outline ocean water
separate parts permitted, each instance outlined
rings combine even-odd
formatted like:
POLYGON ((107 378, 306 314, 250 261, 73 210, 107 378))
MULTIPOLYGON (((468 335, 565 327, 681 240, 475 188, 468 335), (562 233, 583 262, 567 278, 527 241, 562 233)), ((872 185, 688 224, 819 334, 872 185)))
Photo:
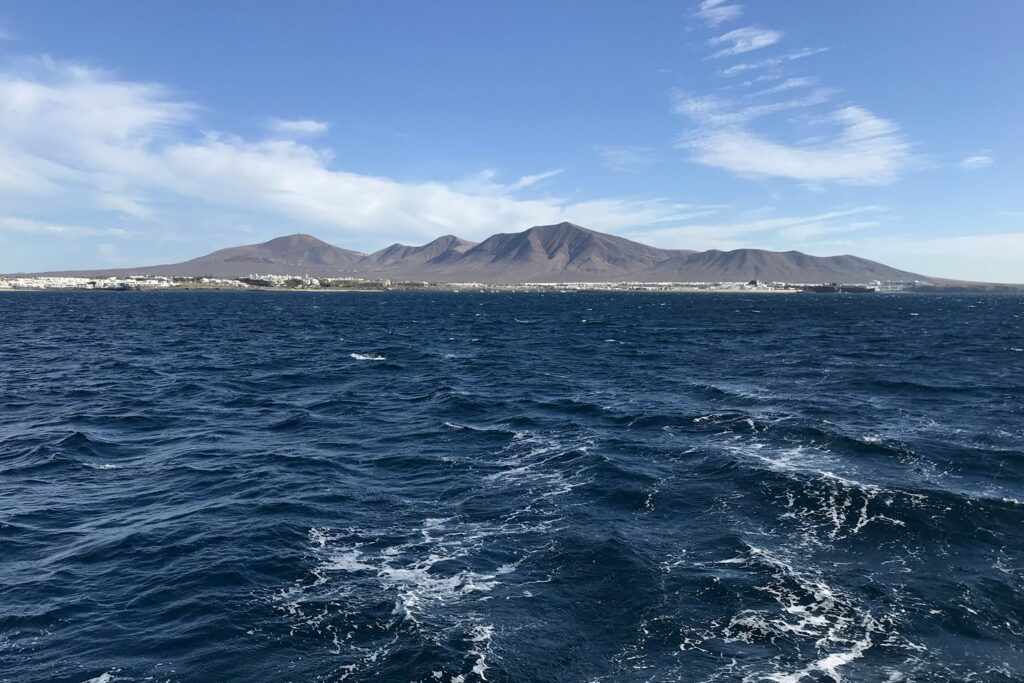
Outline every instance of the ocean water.
POLYGON ((127 293, 12 293, 0 295, 0 681, 379 681, 467 683, 478 681, 1018 681, 1024 679, 1024 296, 970 295, 799 295, 497 294, 127 293))

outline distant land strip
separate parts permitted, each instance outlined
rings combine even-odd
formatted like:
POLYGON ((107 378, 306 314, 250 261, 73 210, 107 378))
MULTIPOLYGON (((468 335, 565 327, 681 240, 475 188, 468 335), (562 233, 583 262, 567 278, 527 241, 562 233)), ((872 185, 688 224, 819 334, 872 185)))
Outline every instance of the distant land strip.
POLYGON ((281 237, 263 243, 227 248, 181 263, 125 268, 108 268, 10 275, 0 279, 0 288, 26 288, 48 281, 56 288, 62 280, 70 287, 99 288, 157 288, 173 286, 199 288, 259 287, 268 288, 404 289, 445 286, 498 286, 511 289, 550 288, 681 290, 844 291, 980 291, 1024 291, 1024 286, 967 282, 924 276, 851 255, 819 257, 796 251, 777 252, 753 249, 695 251, 660 249, 565 222, 553 225, 536 226, 517 233, 498 233, 477 244, 448 234, 419 247, 396 244, 368 254, 337 247, 305 233, 281 237))

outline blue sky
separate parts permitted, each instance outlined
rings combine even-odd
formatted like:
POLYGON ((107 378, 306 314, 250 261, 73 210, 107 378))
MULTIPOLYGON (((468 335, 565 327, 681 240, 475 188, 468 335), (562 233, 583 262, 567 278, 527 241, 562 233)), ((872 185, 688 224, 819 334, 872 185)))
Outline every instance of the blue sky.
POLYGON ((421 243, 446 232, 472 239, 565 219, 663 247, 795 249, 818 255, 853 253, 927 275, 1024 283, 1024 40, 1024 4, 1016 0, 863 2, 700 0, 694 2, 522 1, 216 3, 48 2, 10 0, 0 5, 0 272, 167 262, 287 233, 309 232, 338 245, 369 252, 393 242, 421 243))

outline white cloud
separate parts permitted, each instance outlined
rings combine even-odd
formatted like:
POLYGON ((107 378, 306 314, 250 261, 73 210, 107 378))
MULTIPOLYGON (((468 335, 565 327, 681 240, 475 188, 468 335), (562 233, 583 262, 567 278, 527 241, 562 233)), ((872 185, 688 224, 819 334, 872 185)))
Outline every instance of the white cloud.
POLYGON ((785 238, 803 240, 820 237, 826 235, 846 234, 880 226, 882 221, 874 220, 863 220, 861 221, 853 221, 838 225, 825 222, 814 222, 790 226, 780 230, 779 235, 785 238))
POLYGON ((554 196, 530 197, 525 194, 560 170, 528 175, 506 184, 497 182, 493 171, 472 181, 402 181, 336 169, 332 152, 288 139, 251 140, 224 133, 196 134, 198 106, 175 97, 162 86, 120 80, 103 71, 48 59, 34 59, 0 76, 0 215, 34 217, 45 207, 46 215, 96 213, 112 226, 132 217, 134 229, 203 231, 210 222, 282 226, 276 229, 330 229, 342 236, 336 241, 355 248, 375 248, 384 242, 434 237, 439 231, 459 233, 471 238, 567 219, 601 229, 660 223, 691 215, 695 207, 657 198, 602 198, 585 201, 554 196))
MULTIPOLYGON (((812 144, 787 144, 774 141, 730 121, 725 125, 711 119, 709 124, 698 118, 705 125, 702 129, 680 143, 681 147, 693 151, 696 162, 753 177, 781 177, 812 183, 833 182, 856 185, 879 185, 892 183, 914 163, 909 144, 895 124, 857 106, 846 106, 834 112, 824 120, 839 130, 830 139, 812 144)), ((745 120, 740 112, 739 124, 745 120)))
POLYGON ((796 89, 813 86, 817 80, 810 77, 790 77, 771 87, 752 94, 756 97, 760 97, 785 92, 796 89))
POLYGON ((985 154, 974 155, 968 156, 962 160, 959 165, 963 170, 970 171, 979 170, 990 166, 994 161, 992 157, 985 154))
POLYGON ((680 95, 676 97, 675 112, 687 116, 702 125, 710 127, 721 127, 736 126, 770 114, 819 105, 828 102, 837 91, 833 89, 820 88, 803 97, 737 108, 733 103, 714 96, 692 96, 680 95))
POLYGON ((739 17, 742 13, 742 6, 734 4, 727 4, 727 0, 703 0, 698 7, 696 14, 708 24, 712 26, 716 26, 722 23, 739 17))
POLYGON ((713 54, 712 57, 720 57, 737 55, 768 47, 778 42, 781 38, 781 32, 753 27, 744 27, 729 32, 709 40, 711 46, 728 45, 713 54))
POLYGON ((325 122, 308 119, 296 119, 298 120, 273 118, 269 120, 268 127, 276 134, 286 136, 312 136, 326 133, 329 129, 329 124, 325 122))
POLYGON ((537 184, 546 179, 562 174, 565 169, 556 169, 550 171, 524 176, 508 187, 513 190, 523 189, 537 184))
POLYGON ((0 218, 0 233, 20 233, 44 235, 81 237, 86 236, 92 237, 125 238, 132 237, 134 232, 119 228, 100 228, 87 226, 63 224, 9 216, 0 218))
POLYGON ((540 173, 524 176, 511 183, 504 183, 497 181, 499 173, 492 169, 486 169, 468 177, 449 183, 452 189, 463 193, 475 195, 502 195, 516 192, 538 184, 545 180, 563 174, 565 169, 557 169, 540 173))
POLYGON ((655 156, 650 148, 634 146, 613 146, 597 145, 592 148, 600 157, 604 166, 613 170, 630 172, 639 170, 655 163, 655 156))
POLYGON ((720 74, 724 76, 735 76, 748 71, 776 67, 783 65, 790 62, 826 52, 830 48, 804 48, 783 55, 764 59, 756 62, 742 63, 731 66, 722 70, 720 74))
MULTIPOLYGON (((718 95, 696 94, 677 95, 674 111, 689 118, 694 126, 680 138, 677 146, 690 151, 694 161, 749 177, 780 177, 804 182, 810 188, 827 182, 855 185, 879 185, 892 183, 915 163, 909 144, 896 124, 872 113, 866 107, 850 104, 822 114, 820 107, 829 103, 842 91, 836 88, 816 87, 817 79, 811 76, 791 76, 783 67, 791 62, 824 52, 827 48, 804 48, 752 62, 735 64, 719 72, 722 77, 735 76, 749 71, 767 70, 743 82, 718 91, 743 92, 730 101, 718 95), (801 118, 799 137, 794 136, 788 121, 755 122, 772 115, 819 107, 801 118), (773 86, 755 90, 750 88, 764 81, 777 81, 773 86), (816 127, 811 138, 806 131, 809 125, 816 127), (795 92, 811 87, 807 94, 795 92), (766 123, 776 123, 773 130, 766 123)), ((778 43, 783 35, 777 31, 747 26, 710 39, 709 44, 723 48, 711 54, 711 58, 743 54, 778 43)))
POLYGON ((870 205, 803 216, 777 216, 726 223, 698 223, 641 230, 633 233, 631 237, 650 244, 666 248, 693 249, 719 249, 726 250, 753 246, 760 243, 767 248, 781 237, 789 240, 810 238, 825 234, 845 233, 865 229, 877 224, 886 211, 883 207, 870 205))

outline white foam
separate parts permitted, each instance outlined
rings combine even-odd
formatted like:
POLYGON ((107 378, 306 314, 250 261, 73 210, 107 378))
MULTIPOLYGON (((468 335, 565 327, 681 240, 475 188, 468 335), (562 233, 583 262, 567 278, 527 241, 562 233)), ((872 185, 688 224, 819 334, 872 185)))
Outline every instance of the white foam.
POLYGON ((883 627, 867 608, 859 605, 839 590, 831 586, 816 572, 798 569, 778 554, 749 544, 744 556, 719 562, 765 568, 770 571, 771 580, 759 588, 775 600, 779 610, 744 610, 729 620, 722 630, 722 637, 728 642, 750 642, 770 640, 780 637, 801 639, 813 643, 820 655, 816 660, 794 671, 763 672, 744 680, 767 680, 779 683, 798 683, 806 678, 825 677, 837 683, 844 680, 839 669, 861 657, 873 644, 873 637, 882 633, 883 627))
POLYGON ((429 637, 458 633, 473 643, 466 655, 472 661, 462 679, 484 681, 493 656, 490 645, 495 629, 479 621, 473 612, 467 619, 465 610, 452 608, 461 603, 483 601, 507 576, 515 573, 522 559, 490 564, 480 561, 488 538, 534 530, 518 523, 470 524, 451 517, 425 518, 418 528, 403 527, 355 530, 309 529, 309 540, 315 556, 319 558, 311 571, 311 580, 301 581, 282 591, 277 597, 278 608, 294 622, 292 631, 303 630, 327 637, 337 655, 346 655, 345 677, 359 677, 386 659, 405 629, 427 630, 429 637), (383 598, 392 601, 391 618, 366 624, 356 615, 380 605, 383 598), (357 646, 373 633, 375 649, 357 646))
POLYGON ((329 571, 344 571, 348 572, 367 571, 374 571, 375 567, 362 561, 359 551, 354 549, 350 549, 336 554, 331 555, 327 561, 321 565, 322 569, 329 571))
POLYGON ((385 361, 386 357, 382 355, 369 354, 351 353, 350 357, 358 361, 385 361))
POLYGON ((82 683, 110 683, 113 681, 118 680, 111 673, 105 672, 99 676, 89 679, 82 683))
MULTIPOLYGON (((483 621, 483 602, 502 597, 531 595, 516 576, 520 564, 531 555, 550 547, 550 531, 565 515, 564 505, 552 499, 588 481, 585 466, 580 465, 593 440, 575 430, 561 432, 522 432, 513 434, 490 468, 490 481, 504 477, 502 487, 519 499, 497 519, 472 523, 457 515, 444 517, 447 507, 438 507, 433 515, 410 527, 406 520, 386 527, 335 529, 316 527, 308 531, 312 565, 308 576, 279 591, 274 602, 292 625, 292 631, 318 635, 342 659, 340 667, 349 678, 361 678, 384 661, 412 630, 428 638, 467 638, 470 643, 461 671, 441 671, 441 680, 485 681, 493 673, 495 628, 483 621), (523 548, 518 557, 509 557, 503 549, 511 547, 523 548), (505 584, 514 584, 508 594, 494 594, 505 584)), ((446 422, 446 429, 481 429, 475 426, 446 422)), ((534 578, 526 583, 545 583, 550 577, 534 578)))
POLYGON ((785 674, 769 674, 764 678, 779 683, 796 683, 813 674, 819 672, 827 676, 835 683, 841 683, 844 679, 837 669, 861 657, 866 650, 872 646, 869 636, 855 642, 849 650, 833 653, 826 656, 812 663, 803 669, 793 673, 785 674))
POLYGON ((488 668, 486 660, 487 654, 489 653, 491 641, 494 635, 494 627, 490 625, 480 625, 473 628, 471 639, 475 646, 470 650, 470 655, 477 658, 471 671, 479 677, 482 682, 487 680, 485 673, 488 668))
POLYGON ((816 544, 833 541, 858 534, 870 524, 882 524, 903 527, 906 522, 886 513, 900 508, 896 501, 911 505, 919 504, 912 494, 890 490, 880 485, 856 479, 844 470, 850 470, 850 464, 827 451, 811 446, 797 446, 786 449, 775 449, 760 441, 751 441, 740 435, 733 435, 733 442, 725 445, 724 449, 769 470, 790 476, 799 482, 799 500, 792 490, 785 492, 785 505, 789 512, 785 515, 800 522, 805 542, 816 544))

